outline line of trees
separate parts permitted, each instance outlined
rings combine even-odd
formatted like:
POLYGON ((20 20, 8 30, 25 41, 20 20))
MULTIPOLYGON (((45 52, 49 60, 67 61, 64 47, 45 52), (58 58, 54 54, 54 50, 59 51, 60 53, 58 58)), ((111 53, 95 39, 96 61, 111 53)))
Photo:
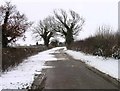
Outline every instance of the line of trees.
POLYGON ((37 27, 34 28, 34 33, 37 34, 37 37, 41 36, 41 39, 42 37, 44 41, 44 45, 48 47, 49 47, 50 38, 51 38, 58 35, 58 34, 65 38, 65 42, 67 47, 69 47, 69 44, 70 46, 73 41, 74 43, 74 36, 77 36, 80 30, 81 32, 83 25, 85 21, 82 17, 78 16, 80 15, 75 12, 71 10, 70 10, 68 14, 65 10, 60 9, 62 10, 55 11, 57 10, 54 11, 54 16, 49 16, 43 20, 40 20, 40 21, 37 26, 37 27), (71 17, 68 17, 69 16, 71 17))
MULTIPOLYGON (((58 34, 65 38, 65 42, 67 46, 68 47, 74 40, 74 36, 78 35, 78 32, 82 30, 83 25, 85 21, 82 17, 78 16, 80 15, 74 11, 70 10, 68 14, 65 10, 60 9, 62 10, 54 10, 53 14, 54 14, 53 16, 49 16, 44 19, 39 21, 38 25, 33 29, 34 34, 38 35, 35 37, 39 37, 42 38, 46 47, 49 47, 50 39, 53 37, 57 36, 58 34)), ((9 2, 6 2, 5 5, 1 5, 0 8, 0 25, 2 28, 2 47, 4 48, 8 47, 8 44, 12 42, 16 42, 18 38, 19 37, 23 37, 23 35, 28 28, 32 25, 32 23, 28 21, 27 17, 23 14, 22 14, 17 10, 15 5, 13 5, 9 2)))
MULTIPOLYGON (((88 53, 92 53, 95 54, 103 52, 102 54, 98 54, 101 55, 110 56, 115 53, 117 52, 119 55, 120 45, 120 32, 116 33, 117 34, 113 34, 109 31, 113 31, 112 30, 110 27, 102 26, 98 28, 99 32, 94 36, 88 38, 84 40, 81 40, 77 42, 74 42, 75 35, 76 37, 82 29, 85 22, 84 18, 79 15, 79 14, 72 10, 71 10, 68 12, 64 10, 60 9, 61 10, 55 10, 53 11, 53 15, 49 16, 42 20, 39 20, 38 24, 34 27, 33 31, 37 38, 43 39, 44 43, 44 44, 48 49, 49 47, 49 46, 51 38, 56 38, 56 36, 60 36, 64 38, 65 39, 65 43, 68 49, 69 48, 75 49, 77 50, 81 50, 88 53), (113 53, 113 49, 116 50, 116 52, 113 53), (118 50, 118 53, 117 51, 118 50)), ((0 27, 2 27, 2 47, 4 48, 8 47, 8 45, 9 43, 17 41, 18 37, 22 37, 26 30, 31 27, 32 23, 28 21, 27 17, 23 14, 22 14, 17 10, 15 5, 13 5, 9 2, 6 2, 6 4, 0 6, 0 27)), ((58 41, 55 41, 51 43, 54 44, 56 47, 56 45, 58 41)))

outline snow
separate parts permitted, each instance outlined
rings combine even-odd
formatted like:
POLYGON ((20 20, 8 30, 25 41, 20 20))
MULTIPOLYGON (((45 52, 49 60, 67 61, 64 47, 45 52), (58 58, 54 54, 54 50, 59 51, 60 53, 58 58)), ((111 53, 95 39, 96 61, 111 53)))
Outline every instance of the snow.
POLYGON ((104 57, 89 55, 82 52, 78 52, 71 50, 66 50, 65 52, 71 56, 75 59, 85 62, 86 64, 93 67, 106 74, 107 74, 112 77, 117 79, 118 81, 118 60, 111 58, 107 58, 105 59, 104 57))
POLYGON ((34 75, 36 74, 40 74, 42 70, 42 68, 52 68, 54 67, 44 66, 44 63, 47 61, 57 61, 57 59, 50 53, 54 53, 57 50, 61 49, 62 47, 60 48, 56 47, 58 48, 54 48, 43 52, 41 52, 36 55, 32 56, 25 60, 20 64, 16 67, 11 70, 11 71, 4 73, 3 72, 1 76, 0 77, 0 90, 5 89, 20 89, 25 88, 29 86, 30 87, 34 79, 34 75))
POLYGON ((5 89, 20 89, 25 88, 29 86, 30 87, 34 79, 36 73, 37 74, 41 74, 42 69, 50 68, 54 68, 54 66, 46 66, 44 65, 46 61, 51 61, 64 60, 66 59, 62 58, 58 59, 54 57, 55 56, 51 54, 54 53, 59 53, 60 50, 64 49, 64 53, 65 52, 70 55, 74 58, 81 61, 85 62, 86 64, 95 68, 117 79, 118 79, 118 60, 110 58, 105 59, 104 57, 101 57, 89 55, 82 52, 78 52, 70 50, 68 50, 64 47, 57 47, 43 52, 41 52, 36 55, 32 56, 25 60, 16 67, 11 70, 12 71, 2 73, 2 75, 0 77, 0 90, 5 89))

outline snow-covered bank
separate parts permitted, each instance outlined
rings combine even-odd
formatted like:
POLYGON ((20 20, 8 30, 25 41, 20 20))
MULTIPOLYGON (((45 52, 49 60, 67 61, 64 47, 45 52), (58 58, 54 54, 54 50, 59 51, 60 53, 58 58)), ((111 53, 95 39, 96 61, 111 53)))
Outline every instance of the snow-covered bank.
POLYGON ((27 59, 23 61, 24 62, 20 64, 16 67, 10 71, 5 73, 2 73, 1 77, 0 78, 0 90, 5 89, 20 89, 25 88, 29 86, 31 86, 32 83, 34 79, 34 74, 38 73, 39 71, 39 74, 42 69, 42 68, 46 68, 48 67, 44 67, 44 63, 47 61, 57 61, 57 59, 52 55, 49 53, 53 53, 57 50, 62 48, 54 48, 43 52, 41 52, 36 55, 32 56, 27 59))
POLYGON ((110 58, 104 59, 106 58, 96 56, 88 55, 82 52, 78 52, 70 50, 66 50, 65 52, 74 58, 78 60, 80 60, 93 67, 104 73, 105 73, 113 77, 114 78, 118 79, 118 60, 110 58))

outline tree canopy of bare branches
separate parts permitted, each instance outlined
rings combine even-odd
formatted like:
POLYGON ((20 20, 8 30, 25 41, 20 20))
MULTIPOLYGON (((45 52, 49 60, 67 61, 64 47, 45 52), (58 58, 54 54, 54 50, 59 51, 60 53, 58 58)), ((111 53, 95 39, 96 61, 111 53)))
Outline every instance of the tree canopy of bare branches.
POLYGON ((39 37, 39 35, 41 39, 42 38, 44 42, 44 45, 47 47, 49 47, 50 38, 52 38, 53 37, 55 33, 54 28, 54 23, 55 25, 54 21, 54 17, 50 16, 44 19, 45 20, 40 20, 37 26, 36 28, 35 26, 33 33, 34 31, 34 34, 38 35, 35 37, 39 37))
POLYGON ((66 43, 68 47, 74 40, 73 36, 74 38, 74 34, 75 36, 78 35, 79 31, 81 31, 84 23, 85 21, 82 17, 78 16, 80 15, 78 14, 74 11, 70 10, 68 15, 67 12, 61 9, 60 11, 59 9, 59 12, 55 10, 54 13, 57 23, 58 27, 58 29, 56 29, 57 31, 62 33, 65 37, 66 43))
POLYGON ((26 33, 24 32, 28 29, 26 28, 29 28, 32 23, 28 22, 28 21, 25 15, 20 13, 21 12, 17 11, 16 6, 11 4, 10 2, 6 2, 6 3, 5 5, 1 5, 0 8, 0 26, 2 26, 2 45, 3 47, 7 47, 8 45, 8 43, 13 42, 15 42, 17 39, 17 37, 21 37, 23 33, 26 33))

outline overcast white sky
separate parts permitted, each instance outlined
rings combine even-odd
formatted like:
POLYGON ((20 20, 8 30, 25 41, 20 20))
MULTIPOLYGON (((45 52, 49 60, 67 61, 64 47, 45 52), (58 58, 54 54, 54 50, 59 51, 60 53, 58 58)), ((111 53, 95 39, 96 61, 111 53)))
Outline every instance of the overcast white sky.
MULTIPOLYGON (((63 9, 67 11, 70 10, 70 9, 75 11, 85 18, 85 22, 86 21, 84 26, 83 31, 81 31, 78 39, 85 38, 89 36, 94 34, 95 33, 98 26, 106 24, 111 26, 115 29, 113 30, 117 30, 118 26, 118 1, 120 0, 0 0, 0 6, 2 3, 3 5, 5 1, 10 1, 17 6, 17 9, 23 13, 25 13, 29 20, 37 23, 40 19, 43 19, 49 15, 53 15, 53 10, 56 9, 63 9)), ((27 38, 25 43, 34 43, 33 38, 32 40, 31 32, 27 33, 27 38)))

